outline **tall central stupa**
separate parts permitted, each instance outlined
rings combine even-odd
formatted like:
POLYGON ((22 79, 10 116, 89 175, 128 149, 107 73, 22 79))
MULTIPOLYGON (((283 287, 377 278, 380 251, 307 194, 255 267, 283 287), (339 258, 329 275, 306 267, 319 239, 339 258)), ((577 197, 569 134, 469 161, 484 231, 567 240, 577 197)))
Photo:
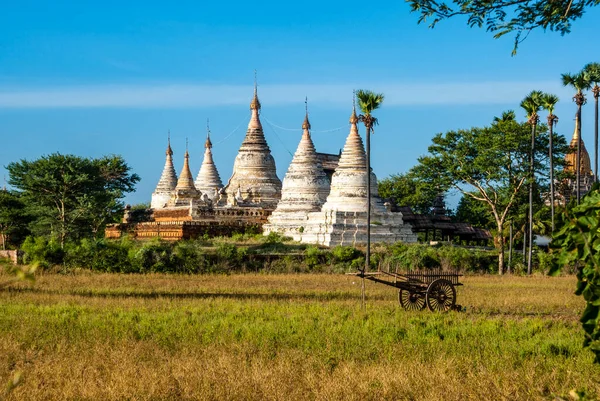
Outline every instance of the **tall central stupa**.
POLYGON ((255 206, 273 210, 281 197, 282 184, 276 173, 275 162, 265 138, 259 115, 261 105, 258 98, 256 82, 255 81, 254 96, 250 104, 251 116, 246 135, 234 162, 233 173, 225 189, 228 205, 238 204, 246 206, 255 206))

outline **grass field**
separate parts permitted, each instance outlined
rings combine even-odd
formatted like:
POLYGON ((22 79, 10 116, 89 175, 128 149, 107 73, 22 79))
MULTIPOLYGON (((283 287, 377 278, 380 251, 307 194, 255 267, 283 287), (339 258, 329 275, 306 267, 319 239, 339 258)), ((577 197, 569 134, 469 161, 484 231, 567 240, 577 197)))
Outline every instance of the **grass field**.
MULTIPOLYGON (((389 399, 424 400, 521 400, 565 398, 571 389, 585 390, 591 397, 600 394, 600 367, 592 364, 592 353, 582 348, 582 333, 578 319, 584 303, 573 294, 575 278, 466 276, 457 301, 468 309, 462 313, 403 312, 397 304, 397 294, 392 288, 367 282, 367 313, 360 310, 360 285, 355 277, 339 275, 233 275, 229 276, 137 275, 97 274, 83 272, 71 275, 40 275, 33 286, 19 282, 0 289, 0 383, 7 383, 19 371, 23 381, 6 398, 27 400, 64 399, 110 400, 115 399, 316 399, 339 400, 389 399)), ((0 275, 0 284, 10 278, 0 275)))

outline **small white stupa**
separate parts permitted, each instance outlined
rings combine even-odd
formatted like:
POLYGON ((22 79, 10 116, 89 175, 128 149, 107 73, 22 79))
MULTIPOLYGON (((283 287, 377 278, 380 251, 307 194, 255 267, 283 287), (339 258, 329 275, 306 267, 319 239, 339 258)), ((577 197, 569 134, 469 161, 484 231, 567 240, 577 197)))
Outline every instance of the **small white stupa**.
POLYGON ((201 192, 203 197, 206 196, 213 201, 218 200, 218 191, 223 187, 222 182, 217 169, 214 163, 212 153, 212 143, 210 139, 210 130, 207 122, 207 138, 205 144, 205 149, 204 158, 195 182, 195 187, 201 192))
POLYGON ((306 225, 309 212, 319 211, 327 198, 330 184, 317 155, 310 133, 310 123, 308 117, 308 110, 302 125, 303 133, 297 149, 283 181, 281 199, 269 219, 269 223, 263 226, 263 232, 266 236, 271 232, 275 232, 292 237, 296 240, 300 241, 306 225))
MULTIPOLYGON (((354 106, 350 120, 350 132, 348 136, 337 167, 332 177, 330 192, 325 203, 319 212, 308 213, 308 220, 301 239, 302 242, 319 244, 327 246, 366 244, 367 212, 367 191, 366 156, 362 140, 358 133, 358 119, 354 106)), ((389 211, 384 205, 378 194, 376 177, 371 170, 371 241, 392 243, 397 241, 410 242, 417 242, 417 237, 409 225, 404 224, 401 213, 389 211)))
POLYGON ((172 158, 173 152, 170 145, 170 134, 169 132, 168 146, 166 152, 166 161, 160 178, 151 199, 151 209, 157 209, 164 208, 167 204, 177 184, 177 177, 172 158))

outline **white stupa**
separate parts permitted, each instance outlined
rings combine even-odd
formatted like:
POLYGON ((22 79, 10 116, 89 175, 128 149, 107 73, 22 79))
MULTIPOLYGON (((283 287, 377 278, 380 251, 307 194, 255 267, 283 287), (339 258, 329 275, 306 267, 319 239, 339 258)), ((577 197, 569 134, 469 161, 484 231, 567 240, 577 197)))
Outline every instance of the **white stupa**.
MULTIPOLYGON (((320 212, 312 212, 308 214, 308 220, 301 239, 302 242, 320 244, 328 246, 366 244, 367 212, 367 191, 366 156, 362 140, 358 133, 356 112, 354 107, 350 119, 350 132, 348 136, 337 167, 332 177, 330 193, 320 212)), ((378 196, 377 179, 371 171, 371 242, 417 242, 417 237, 409 225, 404 224, 401 213, 388 210, 378 196)))
POLYGON ((269 223, 263 226, 263 232, 266 236, 271 232, 277 232, 283 235, 292 237, 296 240, 300 241, 307 222, 308 213, 319 211, 326 200, 329 192, 330 183, 317 156, 310 132, 310 124, 307 111, 302 125, 303 133, 297 149, 283 181, 281 199, 269 219, 269 223))
POLYGON ((210 139, 210 132, 208 129, 205 145, 205 152, 203 161, 195 182, 195 186, 203 195, 206 194, 208 198, 214 201, 218 198, 218 191, 223 187, 222 182, 217 169, 214 163, 212 153, 212 143, 210 139))
POLYGON ((173 152, 170 145, 170 136, 169 134, 168 146, 166 152, 166 159, 163 171, 151 199, 151 209, 157 209, 164 208, 169 200, 177 184, 177 176, 174 167, 172 158, 173 152))
POLYGON ((275 162, 265 138, 262 126, 259 117, 259 111, 261 107, 257 94, 256 84, 255 82, 254 95, 250 107, 252 113, 245 138, 234 161, 233 173, 225 188, 226 199, 229 205, 255 206, 273 210, 281 197, 281 181, 277 176, 275 162))

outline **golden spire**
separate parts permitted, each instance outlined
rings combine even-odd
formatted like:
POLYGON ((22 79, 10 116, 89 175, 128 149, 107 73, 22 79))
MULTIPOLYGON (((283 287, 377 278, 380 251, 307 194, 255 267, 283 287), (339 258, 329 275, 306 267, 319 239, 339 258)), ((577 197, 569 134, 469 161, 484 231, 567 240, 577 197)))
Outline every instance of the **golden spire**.
POLYGON ((306 96, 305 101, 305 117, 304 121, 302 125, 302 129, 307 130, 311 129, 311 126, 308 117, 307 98, 306 96))
POLYGON ((255 69, 254 74, 255 74, 254 83, 254 95, 252 100, 250 104, 250 109, 253 110, 259 110, 261 107, 261 105, 257 95, 257 74, 255 69))
POLYGON ((207 138, 205 144, 205 148, 212 148, 212 143, 210 139, 210 132, 209 123, 209 119, 207 119, 207 138))
POLYGON ((577 115, 576 113, 575 124, 575 128, 573 136, 571 143, 575 143, 578 141, 579 137, 579 120, 577 115))
POLYGON ((173 152, 170 143, 170 130, 168 130, 168 146, 166 151, 166 155, 168 156, 172 156, 173 154, 173 152))
POLYGON ((351 124, 355 124, 358 122, 358 118, 356 114, 356 107, 355 101, 356 97, 356 93, 357 92, 353 91, 353 110, 349 121, 351 124))

